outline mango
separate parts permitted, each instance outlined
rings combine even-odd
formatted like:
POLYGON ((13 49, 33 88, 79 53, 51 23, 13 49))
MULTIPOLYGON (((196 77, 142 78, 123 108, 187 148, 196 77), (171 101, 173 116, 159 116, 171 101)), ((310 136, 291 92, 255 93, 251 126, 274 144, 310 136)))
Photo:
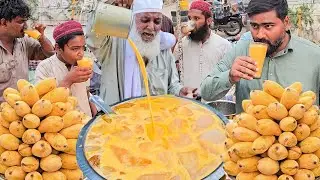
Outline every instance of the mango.
POLYGON ((293 133, 289 132, 283 132, 279 137, 278 139, 279 143, 286 147, 293 147, 297 145, 297 139, 295 135, 293 133))
MULTIPOLYGON (((255 154, 252 149, 252 144, 254 143, 250 142, 239 142, 235 144, 230 148, 231 150, 231 152, 233 152, 237 155, 242 158, 246 158, 253 157, 255 154)), ((229 156, 231 154, 230 152, 229 156)))
POLYGON ((254 180, 254 179, 258 174, 259 176, 259 172, 255 172, 247 173, 241 172, 236 176, 236 180, 254 180))
POLYGON ((62 118, 58 116, 49 116, 40 122, 40 127, 39 125, 38 129, 40 133, 45 133, 47 132, 52 133, 59 132, 63 127, 64 126, 62 118))
POLYGON ((7 108, 3 108, 1 114, 2 118, 7 121, 11 123, 11 122, 16 121, 21 119, 21 117, 16 114, 15 110, 11 107, 5 107, 7 108))
POLYGON ((288 110, 290 110, 294 105, 298 103, 299 99, 299 95, 298 91, 295 90, 295 89, 288 87, 290 88, 286 88, 280 100, 280 103, 284 105, 287 109, 288 110))
POLYGON ((24 144, 20 144, 18 148, 18 151, 21 156, 26 157, 32 156, 32 147, 30 145, 26 144, 22 143, 24 144))
POLYGON ((22 121, 15 121, 11 123, 9 127, 9 129, 10 133, 19 138, 21 138, 26 130, 26 129, 23 125, 22 121))
POLYGON ((56 78, 48 78, 43 80, 42 80, 38 82, 35 86, 36 89, 39 95, 40 96, 44 95, 56 88, 57 86, 56 78))
POLYGON ((240 141, 251 142, 252 142, 260 136, 257 132, 253 131, 243 127, 238 127, 234 129, 232 134, 234 138, 235 138, 240 141))
POLYGON ((278 102, 277 99, 267 93, 263 91, 258 90, 254 90, 250 92, 250 98, 252 101, 253 105, 262 105, 267 106, 271 103, 276 102, 278 102))
POLYGON ((48 100, 52 103, 63 102, 63 103, 67 102, 68 98, 68 97, 70 93, 69 89, 64 87, 59 87, 57 88, 56 88, 48 93, 41 98, 47 100, 48 100))
POLYGON ((60 133, 62 135, 66 138, 69 139, 77 139, 79 134, 81 130, 84 125, 82 124, 76 124, 74 125, 73 125, 67 128, 61 130, 60 133))
POLYGON ((282 172, 283 173, 289 175, 295 175, 297 172, 299 168, 299 165, 297 161, 293 160, 286 160, 282 162, 281 161, 280 168, 282 172))
POLYGON ((6 94, 8 95, 4 96, 5 101, 13 108, 14 107, 16 102, 19 101, 23 100, 22 99, 20 95, 16 94, 6 94))
POLYGON ((42 100, 37 101, 32 108, 32 113, 39 117, 40 118, 44 117, 51 113, 53 107, 50 101, 48 100, 40 99, 42 100))
POLYGON ((65 153, 61 153, 63 154, 59 154, 60 159, 61 157, 62 163, 62 168, 67 169, 68 169, 72 170, 77 169, 79 168, 77 162, 76 156, 74 155, 67 154, 65 153))
POLYGON ((258 163, 257 167, 259 171, 265 175, 273 175, 277 173, 279 171, 280 167, 278 162, 272 159, 267 157, 268 158, 263 158, 258 161, 258 163))
POLYGON ((64 151, 68 149, 68 145, 67 140, 65 137, 58 133, 46 133, 45 132, 44 137, 54 149, 60 151, 64 151))
POLYGON ((41 159, 40 161, 40 165, 41 169, 42 169, 47 172, 54 172, 59 170, 62 166, 62 161, 60 157, 56 155, 55 155, 52 154, 48 156, 41 159))
POLYGON ((314 176, 313 172, 307 169, 299 169, 298 171, 294 176, 294 180, 315 180, 315 176, 314 176))
POLYGON ((34 129, 38 127, 39 127, 40 123, 40 118, 37 116, 33 114, 28 114, 24 116, 22 122, 25 127, 30 129, 34 129))
POLYGON ((7 151, 3 152, 0 156, 0 163, 4 165, 9 167, 14 166, 20 166, 21 160, 22 160, 22 156, 16 151, 7 151))
POLYGON ((307 169, 311 170, 319 166, 319 159, 316 155, 312 154, 302 154, 300 158, 299 157, 298 162, 300 169, 307 169))
POLYGON ((244 112, 246 112, 247 108, 248 110, 249 105, 252 105, 252 101, 248 99, 244 100, 242 102, 242 107, 244 112))
POLYGON ((22 170, 28 173, 28 172, 32 172, 38 170, 39 166, 39 160, 33 157, 24 157, 21 162, 21 166, 22 170))
POLYGON ((316 137, 320 138, 320 129, 315 129, 317 130, 312 131, 310 134, 311 137, 316 137))
POLYGON ((23 133, 22 140, 25 144, 30 144, 28 145, 34 144, 39 141, 40 141, 41 137, 41 133, 38 130, 34 129, 29 129, 27 130, 23 133))
POLYGON ((252 108, 252 112, 254 117, 259 120, 262 119, 269 119, 271 118, 268 114, 267 110, 267 106, 261 105, 257 105, 252 108))
POLYGON ((6 128, 7 130, 9 128, 10 124, 11 123, 3 119, 2 115, 1 114, 0 112, 0 124, 1 126, 6 128))
POLYGON ((20 140, 18 138, 11 134, 4 134, 0 136, 0 146, 7 150, 17 150, 19 146, 20 142, 20 140))
POLYGON ((298 124, 297 128, 294 131, 295 136, 296 136, 298 141, 301 141, 308 137, 310 134, 310 129, 308 125, 304 124, 298 124))
POLYGON ((35 171, 33 172, 31 172, 26 175, 25 180, 42 180, 43 179, 41 174, 39 172, 35 171))
POLYGON ((21 167, 17 166, 11 166, 13 167, 9 167, 5 172, 5 178, 9 180, 17 180, 20 179, 18 180, 22 179, 23 180, 25 178, 26 174, 21 167))
POLYGON ((260 174, 256 176, 254 180, 277 180, 278 179, 276 175, 268 175, 260 174))
POLYGON ((299 104, 303 104, 307 110, 308 109, 314 104, 315 101, 316 100, 311 97, 307 96, 305 97, 300 97, 298 102, 299 104))
POLYGON ((260 159, 259 157, 255 156, 252 157, 243 159, 242 159, 237 162, 238 167, 241 172, 247 172, 245 173, 255 172, 259 169, 257 169, 258 162, 260 159))
POLYGON ((72 105, 72 109, 74 109, 78 106, 78 102, 77 98, 72 96, 68 96, 67 101, 69 103, 72 105))
POLYGON ((43 180, 67 180, 66 176, 60 171, 55 171, 57 172, 43 172, 42 174, 43 180))
POLYGON ((287 117, 283 119, 282 119, 279 124, 281 130, 287 132, 291 132, 295 130, 297 126, 297 120, 296 122, 295 118, 291 117, 287 117))
POLYGON ((283 175, 279 176, 278 180, 294 180, 293 177, 285 174, 281 174, 283 175))
POLYGON ((20 94, 18 90, 11 88, 7 88, 3 91, 3 95, 4 99, 8 94, 15 94, 20 96, 20 94))
POLYGON ((24 79, 19 79, 17 82, 17 87, 19 92, 21 92, 24 87, 28 85, 31 85, 31 83, 24 79))
POLYGON ((284 93, 285 90, 284 89, 281 85, 273 81, 267 80, 265 80, 263 84, 263 90, 267 93, 277 98, 281 98, 283 93, 284 93))
POLYGON ((235 143, 232 139, 228 138, 227 138, 225 142, 225 146, 227 150, 228 149, 235 143))
POLYGON ((299 120, 299 123, 303 123, 307 125, 313 125, 311 124, 315 123, 319 116, 317 111, 313 110, 309 110, 305 112, 303 118, 299 120))
POLYGON ((278 161, 282 160, 288 157, 288 152, 286 148, 281 144, 280 143, 276 143, 274 144, 269 148, 268 152, 268 156, 272 159, 278 161))
POLYGON ((58 171, 61 171, 66 177, 68 179, 73 180, 71 179, 79 180, 83 179, 83 174, 81 170, 79 169, 72 170, 66 169, 61 169, 58 171))
POLYGON ((28 104, 22 101, 17 101, 14 106, 14 108, 16 112, 17 115, 21 117, 25 116, 25 115, 30 113, 31 111, 31 109, 28 104))
POLYGON ((311 97, 315 102, 316 98, 316 93, 315 93, 312 91, 305 91, 307 92, 303 92, 300 96, 301 97, 311 97))
MULTIPOLYGON (((238 163, 236 162, 242 158, 235 152, 239 152, 232 146, 227 152, 229 156, 230 160, 236 163, 238 163)), ((248 154, 249 157, 255 156, 253 154, 249 156, 248 154)), ((243 152, 243 149, 241 149, 241 152, 243 152)))
POLYGON ((273 136, 261 136, 259 137, 254 141, 252 145, 252 149, 255 154, 261 154, 267 151, 275 141, 275 137, 273 136))
POLYGON ((320 117, 318 117, 318 118, 314 123, 310 125, 310 131, 313 131, 319 128, 320 126, 320 117))
POLYGON ((36 89, 33 85, 28 85, 24 87, 20 92, 22 100, 25 102, 31 107, 40 99, 36 89))
POLYGON ((319 177, 320 175, 320 166, 317 167, 312 170, 312 171, 315 176, 315 177, 319 177))
POLYGON ((281 120, 286 117, 288 116, 288 111, 285 106, 278 102, 276 102, 269 104, 269 106, 267 108, 267 112, 270 117, 276 120, 281 120))
POLYGON ((288 150, 288 155, 287 159, 291 160, 295 160, 299 159, 299 158, 302 154, 302 153, 301 149, 297 146, 296 146, 294 147, 293 147, 288 150))
POLYGON ((46 157, 50 155, 52 151, 52 149, 49 143, 43 140, 41 140, 37 142, 32 146, 32 154, 37 157, 44 158, 42 157, 46 157))
MULTIPOLYGON (((81 116, 80 112, 78 111, 71 111, 67 113, 63 116, 63 121, 64 127, 62 128, 66 128, 76 124, 80 124, 82 123, 81 116)), ((231 133, 232 133, 232 130, 227 131, 231 133)), ((230 125, 232 124, 228 125, 227 126, 232 126, 230 125)), ((231 127, 229 127, 230 130, 231 127)))
POLYGON ((289 116, 290 116, 296 119, 297 120, 302 119, 304 115, 307 110, 303 104, 297 104, 293 106, 289 111, 289 116))
POLYGON ((301 94, 303 90, 303 86, 301 82, 295 82, 288 87, 289 88, 293 89, 297 91, 299 95, 301 94))
POLYGON ((52 110, 50 114, 47 116, 61 116, 61 117, 65 115, 67 112, 67 108, 66 103, 58 102, 56 103, 54 103, 53 106, 52 110))
POLYGON ((257 122, 257 129, 256 127, 257 132, 261 134, 261 135, 270 136, 279 136, 281 133, 282 132, 278 124, 272 120, 270 119, 262 119, 257 122))
POLYGON ((301 142, 300 142, 299 146, 300 146, 302 152, 305 153, 313 153, 320 149, 320 139, 317 137, 308 137, 305 139, 301 142))

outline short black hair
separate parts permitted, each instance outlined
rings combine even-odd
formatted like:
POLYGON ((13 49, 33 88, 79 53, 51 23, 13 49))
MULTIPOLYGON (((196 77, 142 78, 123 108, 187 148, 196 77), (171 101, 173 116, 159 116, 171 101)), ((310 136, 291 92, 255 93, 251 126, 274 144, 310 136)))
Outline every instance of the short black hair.
POLYGON ((64 46, 71 40, 75 38, 77 36, 81 36, 85 34, 82 32, 74 32, 72 33, 62 37, 56 41, 56 42, 61 49, 64 50, 64 46))
POLYGON ((288 17, 288 5, 287 0, 251 0, 248 5, 247 9, 247 13, 249 17, 262 13, 269 12, 275 10, 279 19, 284 20, 287 15, 288 17))
POLYGON ((19 16, 23 18, 29 18, 31 14, 30 11, 30 9, 24 0, 0 0, 0 19, 4 19, 8 21, 10 21, 15 18, 19 16))

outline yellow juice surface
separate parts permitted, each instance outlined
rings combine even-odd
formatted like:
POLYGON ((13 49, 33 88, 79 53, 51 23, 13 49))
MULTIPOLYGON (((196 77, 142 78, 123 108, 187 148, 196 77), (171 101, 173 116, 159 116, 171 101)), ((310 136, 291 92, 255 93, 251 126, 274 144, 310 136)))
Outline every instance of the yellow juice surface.
POLYGON ((149 138, 148 132, 150 117, 148 105, 150 100, 143 98, 133 99, 111 107, 117 113, 111 117, 105 115, 97 118, 90 128, 87 135, 84 147, 85 155, 93 168, 106 179, 137 180, 137 179, 168 180, 178 179, 183 180, 199 180, 204 178, 214 171, 222 162, 220 155, 226 151, 224 143, 226 139, 224 126, 219 118, 212 112, 197 103, 187 99, 166 95, 162 96, 155 96, 151 97, 155 125, 154 129, 156 137, 152 142, 149 138))
POLYGON ((140 71, 141 71, 145 88, 146 89, 147 99, 150 111, 151 121, 151 126, 149 126, 148 131, 148 135, 151 141, 155 139, 154 128, 154 120, 152 110, 151 98, 150 93, 148 79, 148 77, 146 69, 145 64, 141 55, 133 41, 129 38, 128 40, 135 53, 140 67, 140 71))
POLYGON ((257 66, 258 70, 255 76, 255 78, 260 78, 261 76, 264 63, 265 60, 268 47, 268 45, 267 44, 259 43, 251 43, 249 47, 249 56, 254 60, 257 62, 257 66))
POLYGON ((35 39, 39 39, 41 35, 41 33, 37 30, 33 29, 31 30, 24 30, 25 35, 26 34, 30 37, 34 38, 35 39))
POLYGON ((85 56, 82 60, 78 60, 77 63, 78 66, 80 67, 84 67, 91 68, 92 70, 93 66, 93 63, 91 59, 86 57, 85 56))

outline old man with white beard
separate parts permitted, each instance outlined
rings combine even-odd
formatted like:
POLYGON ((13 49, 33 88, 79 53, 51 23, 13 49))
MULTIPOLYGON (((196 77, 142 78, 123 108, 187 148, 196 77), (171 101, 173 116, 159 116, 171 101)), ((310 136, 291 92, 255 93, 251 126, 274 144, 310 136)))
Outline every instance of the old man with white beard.
MULTIPOLYGON (((195 91, 193 88, 183 87, 180 83, 178 74, 175 63, 175 59, 171 52, 171 48, 174 43, 165 48, 163 48, 170 39, 167 35, 160 31, 162 23, 162 15, 161 11, 163 4, 162 0, 135 0, 133 3, 133 15, 134 13, 133 24, 129 36, 135 43, 145 62, 149 80, 149 86, 152 95, 172 94, 182 96, 193 96, 195 91)), ((127 40, 114 37, 99 38, 92 34, 91 29, 88 29, 87 36, 87 44, 93 52, 98 60, 102 61, 102 73, 100 95, 108 104, 112 104, 128 98, 138 97, 146 94, 141 74, 136 56, 127 40)))

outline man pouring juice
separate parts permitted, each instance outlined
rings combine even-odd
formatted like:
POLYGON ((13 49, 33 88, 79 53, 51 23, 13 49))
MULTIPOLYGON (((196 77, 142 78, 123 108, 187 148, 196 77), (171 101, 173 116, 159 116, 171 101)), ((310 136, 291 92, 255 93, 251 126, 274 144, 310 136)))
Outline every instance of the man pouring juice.
MULTIPOLYGON (((250 20, 250 30, 254 41, 240 40, 232 50, 228 52, 226 56, 217 64, 201 84, 201 93, 203 98, 208 101, 216 100, 224 96, 233 85, 236 84, 236 109, 237 113, 242 112, 241 102, 245 99, 249 99, 251 90, 262 89, 262 85, 265 80, 271 80, 277 82, 285 88, 293 83, 298 81, 302 83, 304 88, 315 92, 319 97, 320 71, 320 48, 316 45, 309 41, 296 36, 290 33, 290 21, 288 15, 288 4, 286 0, 251 0, 248 6, 247 12, 250 20)), ((315 102, 319 105, 319 99, 315 102)))

